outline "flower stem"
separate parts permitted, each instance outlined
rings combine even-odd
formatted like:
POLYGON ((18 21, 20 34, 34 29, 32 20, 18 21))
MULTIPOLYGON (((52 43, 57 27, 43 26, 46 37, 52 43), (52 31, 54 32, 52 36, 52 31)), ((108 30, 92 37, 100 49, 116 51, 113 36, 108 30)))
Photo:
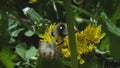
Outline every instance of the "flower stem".
POLYGON ((66 18, 67 24, 68 34, 70 46, 71 56, 71 64, 72 66, 70 67, 74 68, 78 68, 77 55, 76 48, 75 37, 74 32, 75 34, 74 27, 75 20, 73 16, 74 16, 73 13, 72 7, 71 0, 63 0, 64 4, 64 8, 66 12, 66 18))

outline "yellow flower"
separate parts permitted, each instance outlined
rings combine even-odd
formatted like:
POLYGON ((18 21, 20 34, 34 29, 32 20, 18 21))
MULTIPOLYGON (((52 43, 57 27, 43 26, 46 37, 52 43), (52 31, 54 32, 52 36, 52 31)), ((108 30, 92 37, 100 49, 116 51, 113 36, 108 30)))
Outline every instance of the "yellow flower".
POLYGON ((30 5, 31 4, 33 4, 39 1, 37 0, 29 0, 30 5))
POLYGON ((97 26, 99 27, 89 24, 84 31, 84 33, 86 37, 87 40, 92 43, 99 43, 101 39, 105 36, 105 33, 102 33, 101 35, 101 25, 97 26))
POLYGON ((41 34, 38 36, 43 39, 39 40, 42 42, 48 42, 48 43, 54 40, 55 40, 57 39, 53 36, 51 34, 52 29, 55 27, 55 24, 51 24, 51 25, 46 28, 48 29, 46 29, 44 34, 43 35, 41 34))
MULTIPOLYGON (((105 35, 105 33, 102 33, 101 35, 101 25, 97 26, 96 26, 89 24, 84 30, 80 32, 76 32, 75 35, 76 42, 77 54, 77 58, 80 62, 80 64, 82 64, 86 61, 84 61, 82 56, 83 54, 87 54, 93 51, 94 47, 95 44, 100 42, 100 41, 105 35)), ((65 57, 70 57, 71 52, 70 54, 70 48, 68 40, 68 36, 67 36, 64 38, 64 42, 65 43, 61 44, 62 50, 61 48, 61 52, 64 56, 65 57)))
POLYGON ((82 63, 86 62, 82 59, 80 59, 80 64, 84 64, 82 63))
POLYGON ((65 57, 70 57, 70 52, 68 48, 62 48, 62 53, 64 56, 65 57))

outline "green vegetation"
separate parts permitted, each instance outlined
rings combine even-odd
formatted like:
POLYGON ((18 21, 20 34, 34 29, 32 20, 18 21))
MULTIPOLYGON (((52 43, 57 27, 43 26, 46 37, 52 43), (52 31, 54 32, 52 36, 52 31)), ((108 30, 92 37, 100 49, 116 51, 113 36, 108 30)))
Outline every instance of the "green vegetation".
POLYGON ((120 66, 120 53, 119 55, 120 49, 120 0, 1 0, 0 3, 0 68, 119 68, 120 66), (52 34, 53 29, 57 29, 57 27, 54 28, 54 23, 56 23, 55 25, 59 24, 60 23, 67 23, 67 28, 68 32, 67 37, 66 39, 66 35, 61 37, 63 38, 59 40, 55 38, 56 36, 52 34), (95 42, 94 38, 89 42, 87 36, 81 34, 85 31, 89 30, 86 28, 89 24, 93 24, 95 27, 92 29, 97 31, 91 32, 92 30, 88 32, 88 35, 95 32, 101 34, 101 35, 93 34, 97 39, 99 35, 99 42, 95 42), (83 44, 83 43, 79 43, 76 38, 76 37, 81 38, 81 36, 86 37, 81 40, 80 38, 80 42, 84 39, 87 39, 86 45, 88 45, 88 49, 94 45, 92 49, 87 52, 78 50, 79 48, 78 44, 83 44), (27 7, 31 8, 26 13, 22 10, 27 7), (74 34, 78 32, 82 35, 76 36, 74 38, 74 34), (103 37, 102 38, 102 33, 105 33, 105 36, 103 37), (67 43, 67 47, 63 45, 67 43), (50 27, 51 23, 52 24, 51 29, 50 27), (80 56, 78 58, 78 52, 80 56), (60 49, 58 48, 62 48, 65 50, 60 49), (69 43, 67 42, 68 40, 69 38, 69 43), (49 45, 52 47, 47 47, 49 45), (101 24, 101 28, 99 28, 100 26, 101 24), (58 46, 61 45, 61 47, 58 46), (52 39, 52 44, 51 42, 52 39))

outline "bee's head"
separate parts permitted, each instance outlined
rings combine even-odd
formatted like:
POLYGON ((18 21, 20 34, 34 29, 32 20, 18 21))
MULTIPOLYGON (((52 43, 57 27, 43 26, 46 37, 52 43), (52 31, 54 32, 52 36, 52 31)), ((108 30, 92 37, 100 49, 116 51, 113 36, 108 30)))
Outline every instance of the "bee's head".
POLYGON ((67 34, 68 33, 67 30, 67 24, 63 23, 58 23, 55 27, 52 32, 52 35, 56 37, 57 38, 62 40, 67 34))

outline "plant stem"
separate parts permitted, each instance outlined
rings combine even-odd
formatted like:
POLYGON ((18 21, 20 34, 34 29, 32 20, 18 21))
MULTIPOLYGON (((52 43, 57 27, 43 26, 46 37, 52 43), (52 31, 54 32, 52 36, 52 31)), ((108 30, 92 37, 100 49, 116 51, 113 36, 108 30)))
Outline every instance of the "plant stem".
POLYGON ((76 47, 75 39, 75 35, 74 32, 75 34, 74 27, 75 20, 73 16, 74 16, 73 13, 72 7, 71 0, 63 0, 64 4, 64 8, 66 12, 66 18, 67 24, 68 34, 70 46, 71 56, 71 64, 72 66, 70 67, 74 68, 78 68, 77 56, 76 47))

